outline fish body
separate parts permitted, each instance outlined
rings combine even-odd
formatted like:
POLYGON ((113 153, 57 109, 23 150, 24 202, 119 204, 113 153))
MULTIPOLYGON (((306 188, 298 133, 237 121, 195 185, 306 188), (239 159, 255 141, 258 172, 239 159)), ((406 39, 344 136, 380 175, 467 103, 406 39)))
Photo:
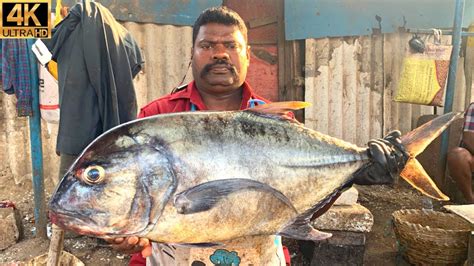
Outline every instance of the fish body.
POLYGON ((153 116, 123 124, 105 133, 89 145, 71 167, 58 186, 49 204, 51 220, 60 226, 80 233, 96 236, 125 236, 134 235, 148 238, 154 241, 170 243, 217 243, 246 236, 278 234, 299 239, 321 240, 331 235, 315 230, 308 223, 310 217, 317 211, 325 206, 342 190, 351 185, 355 173, 370 161, 366 148, 362 148, 304 127, 300 124, 274 116, 251 111, 230 112, 207 112, 177 113, 153 116))

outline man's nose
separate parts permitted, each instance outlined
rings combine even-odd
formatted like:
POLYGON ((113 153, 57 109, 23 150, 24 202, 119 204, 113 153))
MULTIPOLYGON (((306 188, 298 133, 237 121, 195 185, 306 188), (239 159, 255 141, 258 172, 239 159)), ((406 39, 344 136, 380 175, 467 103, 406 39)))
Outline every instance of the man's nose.
POLYGON ((229 54, 228 54, 225 46, 221 44, 218 44, 214 46, 213 53, 213 59, 217 60, 222 59, 229 59, 229 54))

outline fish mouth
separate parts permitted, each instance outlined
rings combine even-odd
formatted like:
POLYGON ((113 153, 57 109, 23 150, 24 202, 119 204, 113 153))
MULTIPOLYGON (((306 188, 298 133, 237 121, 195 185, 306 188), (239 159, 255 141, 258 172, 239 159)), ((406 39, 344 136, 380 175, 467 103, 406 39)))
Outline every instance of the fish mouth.
POLYGON ((83 216, 78 217, 77 213, 73 215, 67 212, 63 212, 49 211, 49 218, 52 223, 64 229, 75 232, 81 235, 85 235, 97 237, 102 237, 106 235, 103 231, 99 230, 94 230, 89 226, 83 225, 92 222, 94 220, 89 217, 83 216))

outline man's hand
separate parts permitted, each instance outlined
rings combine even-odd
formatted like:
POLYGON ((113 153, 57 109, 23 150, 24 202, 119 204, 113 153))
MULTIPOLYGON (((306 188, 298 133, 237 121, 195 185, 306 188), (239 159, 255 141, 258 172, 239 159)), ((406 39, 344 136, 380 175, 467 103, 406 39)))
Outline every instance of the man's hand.
POLYGON ((401 142, 400 137, 401 135, 399 131, 392 131, 382 139, 369 140, 368 145, 369 147, 367 151, 369 156, 372 160, 371 162, 354 174, 355 176, 354 183, 362 185, 385 184, 392 183, 394 179, 393 176, 398 175, 403 169, 409 157, 409 156, 401 142))
POLYGON ((391 175, 398 175, 403 169, 406 163, 409 158, 409 155, 406 151, 400 139, 401 134, 398 130, 391 132, 386 136, 382 139, 369 140, 368 145, 368 153, 371 158, 375 161, 377 166, 383 168, 391 175))
POLYGON ((111 244, 112 248, 121 252, 130 254, 134 253, 141 252, 143 257, 147 257, 151 255, 152 251, 152 247, 150 241, 146 238, 141 238, 134 236, 123 238, 124 237, 116 238, 110 238, 105 240, 111 244))

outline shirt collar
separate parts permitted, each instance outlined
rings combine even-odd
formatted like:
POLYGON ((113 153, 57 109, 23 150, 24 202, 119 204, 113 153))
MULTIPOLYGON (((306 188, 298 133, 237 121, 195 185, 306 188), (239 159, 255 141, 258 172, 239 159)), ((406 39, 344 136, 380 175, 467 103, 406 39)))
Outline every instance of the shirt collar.
MULTIPOLYGON (((179 91, 175 93, 170 96, 170 100, 185 99, 189 99, 191 103, 195 105, 198 110, 208 110, 203 102, 200 94, 195 84, 195 81, 191 81, 184 90, 179 91)), ((244 81, 243 85, 241 109, 246 109, 248 101, 256 96, 248 82, 244 81)))

